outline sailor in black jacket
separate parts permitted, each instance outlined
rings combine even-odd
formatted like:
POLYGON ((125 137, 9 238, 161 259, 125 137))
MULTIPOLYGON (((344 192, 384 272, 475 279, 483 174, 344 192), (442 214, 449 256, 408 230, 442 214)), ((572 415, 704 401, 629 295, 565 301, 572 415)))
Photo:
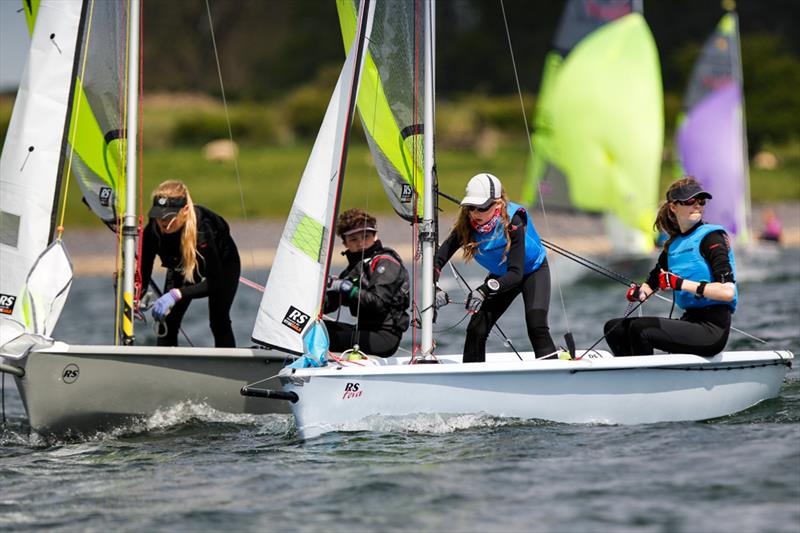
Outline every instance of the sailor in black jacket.
POLYGON ((141 272, 143 290, 147 290, 156 254, 167 270, 164 293, 153 305, 152 316, 166 327, 166 334, 158 338, 158 346, 177 346, 177 337, 182 319, 192 299, 208 297, 209 320, 216 347, 236 347, 230 317, 230 310, 238 285, 241 269, 238 251, 225 220, 205 207, 194 205, 186 187, 182 182, 169 180, 159 185, 153 193, 153 205, 149 214, 150 220, 143 232, 141 272))
POLYGON ((352 348, 357 344, 362 352, 383 357, 387 357, 395 353, 405 330, 409 327, 410 319, 407 310, 410 302, 409 277, 400 257, 394 250, 384 247, 377 238, 376 219, 362 210, 350 209, 339 216, 337 231, 347 249, 343 254, 347 257, 348 265, 337 278, 330 278, 323 311, 330 314, 345 305, 356 319, 356 325, 329 320, 324 320, 330 339, 330 351, 339 352, 352 348))

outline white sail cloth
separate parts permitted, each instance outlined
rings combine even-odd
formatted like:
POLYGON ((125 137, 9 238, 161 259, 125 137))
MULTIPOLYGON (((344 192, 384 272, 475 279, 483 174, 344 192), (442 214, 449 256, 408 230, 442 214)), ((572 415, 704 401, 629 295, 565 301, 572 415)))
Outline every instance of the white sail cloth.
MULTIPOLYGON (((354 77, 359 75, 363 62, 363 55, 358 53, 359 39, 355 39, 342 69, 298 188, 289 216, 279 243, 253 330, 252 340, 261 344, 297 354, 303 354, 303 335, 319 315, 325 287, 329 246, 334 225, 334 216, 339 194, 339 172, 345 148, 344 139, 357 95, 351 93, 354 77), (357 57, 362 59, 356 64, 357 57)), ((369 35, 374 7, 370 8, 366 24, 366 40, 369 35)))
MULTIPOLYGON (((82 4, 81 0, 43 0, 39 8, 26 67, 21 80, 0 162, 0 315, 23 324, 32 332, 23 312, 22 298, 25 282, 34 264, 51 242, 58 197, 58 178, 61 172, 61 158, 82 4)), ((53 274, 61 279, 61 273, 53 274)))

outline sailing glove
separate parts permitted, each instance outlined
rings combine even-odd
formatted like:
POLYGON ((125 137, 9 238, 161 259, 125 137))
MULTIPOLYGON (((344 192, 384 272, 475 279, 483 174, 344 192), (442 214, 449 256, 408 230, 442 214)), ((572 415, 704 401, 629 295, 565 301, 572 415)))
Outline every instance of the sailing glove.
POLYGON ((470 292, 467 298, 465 305, 468 314, 473 314, 477 313, 480 309, 486 297, 485 293, 479 288, 470 292))
POLYGON ((329 285, 328 291, 333 292, 350 293, 354 287, 353 283, 349 280, 345 279, 333 279, 329 285))
POLYGON ((662 290, 672 289, 673 290, 681 290, 684 279, 670 272, 662 270, 659 276, 659 288, 662 290))
POLYGON ((152 316, 155 320, 162 321, 177 302, 181 300, 182 296, 178 289, 171 289, 170 291, 164 294, 156 300, 151 312, 152 316))
POLYGON ((626 294, 626 299, 630 302, 636 302, 640 301, 641 291, 640 293, 641 286, 637 284, 631 284, 626 294))
POLYGON ((434 305, 435 309, 439 309, 445 306, 450 303, 450 299, 448 294, 437 286, 435 290, 435 300, 434 305))

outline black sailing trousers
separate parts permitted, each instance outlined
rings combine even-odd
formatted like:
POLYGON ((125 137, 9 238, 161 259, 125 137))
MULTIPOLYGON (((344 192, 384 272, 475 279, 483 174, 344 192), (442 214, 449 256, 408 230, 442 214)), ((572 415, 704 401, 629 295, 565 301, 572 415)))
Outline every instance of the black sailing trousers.
POLYGON ((537 358, 553 353, 556 349, 549 332, 548 315, 551 290, 549 268, 546 259, 539 269, 524 276, 521 284, 514 288, 494 295, 486 299, 478 312, 471 319, 468 325, 463 354, 463 362, 485 362, 486 342, 489 334, 497 321, 521 291, 523 298, 526 326, 529 338, 537 358))
MULTIPOLYGON (((220 285, 208 294, 209 325, 215 340, 215 347, 237 347, 230 317, 230 312, 238 286, 241 268, 238 261, 230 264, 226 263, 220 285)), ((167 329, 166 335, 157 339, 157 346, 178 346, 178 335, 183 317, 193 299, 185 298, 175 304, 164 320, 167 329)), ((181 274, 170 272, 167 276, 165 291, 183 286, 181 274)))

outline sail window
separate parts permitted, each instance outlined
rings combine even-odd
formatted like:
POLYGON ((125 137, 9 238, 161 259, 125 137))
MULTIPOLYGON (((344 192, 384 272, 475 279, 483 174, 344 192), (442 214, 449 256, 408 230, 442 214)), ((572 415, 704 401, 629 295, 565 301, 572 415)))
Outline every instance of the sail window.
POLYGON ((285 231, 284 238, 300 251, 307 255, 316 262, 320 262, 324 259, 323 246, 327 241, 327 230, 324 225, 299 210, 295 210, 290 214, 285 231))
POLYGON ((4 211, 0 210, 0 243, 12 247, 17 248, 19 239, 20 216, 4 211))

